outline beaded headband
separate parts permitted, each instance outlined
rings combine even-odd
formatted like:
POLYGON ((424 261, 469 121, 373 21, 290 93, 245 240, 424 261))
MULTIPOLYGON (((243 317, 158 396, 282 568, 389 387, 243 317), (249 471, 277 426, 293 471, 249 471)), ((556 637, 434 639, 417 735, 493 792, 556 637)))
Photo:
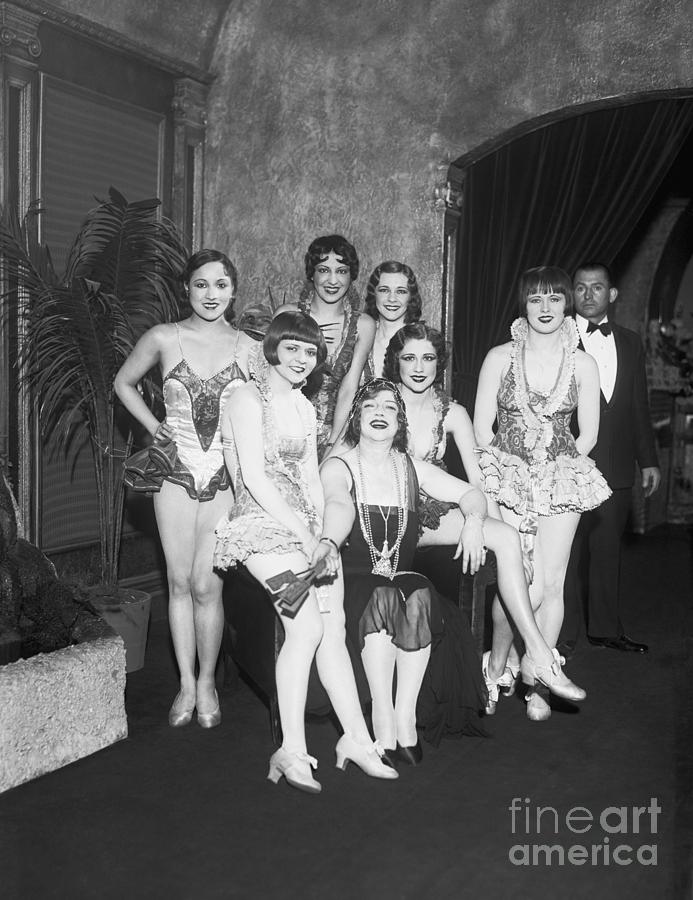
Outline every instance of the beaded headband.
POLYGON ((393 394, 398 407, 399 412, 406 417, 406 409, 402 397, 396 384, 389 380, 381 377, 377 377, 365 382, 357 391, 354 397, 347 421, 350 422, 356 413, 359 406, 363 399, 367 395, 372 396, 382 390, 388 390, 393 394))

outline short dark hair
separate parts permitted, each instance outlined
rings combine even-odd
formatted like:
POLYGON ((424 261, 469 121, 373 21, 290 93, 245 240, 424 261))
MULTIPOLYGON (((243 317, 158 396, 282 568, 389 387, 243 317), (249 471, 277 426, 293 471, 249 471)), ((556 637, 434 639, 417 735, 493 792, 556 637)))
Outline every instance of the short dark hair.
POLYGON ((226 274, 231 281, 233 292, 232 301, 227 308, 224 315, 227 321, 233 322, 235 317, 234 308, 238 277, 236 268, 227 255, 220 251, 209 248, 203 248, 190 256, 179 277, 183 288, 183 295, 187 304, 189 284, 195 271, 208 263, 215 262, 221 263, 226 274))
POLYGON ((415 322, 421 318, 422 302, 416 277, 412 269, 402 262, 390 260, 383 262, 374 269, 370 277, 366 288, 365 307, 365 312, 377 321, 378 317, 378 312, 376 304, 376 291, 382 274, 404 274, 407 279, 407 284, 410 294, 408 306, 405 317, 405 323, 415 322))
POLYGON ((355 281, 358 276, 360 264, 355 247, 344 237, 336 234, 319 237, 312 241, 305 256, 305 265, 306 277, 308 281, 313 281, 315 270, 318 264, 322 261, 332 252, 349 267, 351 280, 355 281))
POLYGON ((295 311, 284 311, 273 318, 270 324, 263 341, 263 352, 270 365, 275 366, 279 363, 277 352, 277 347, 282 340, 294 340, 315 345, 317 349, 316 369, 324 363, 327 357, 327 349, 323 335, 316 321, 311 317, 301 312, 295 311))
POLYGON ((563 269, 553 266, 541 266, 528 269, 521 274, 518 284, 518 315, 526 318, 527 310, 527 299, 530 294, 547 292, 560 293, 564 295, 566 299, 565 316, 573 315, 574 307, 572 281, 567 273, 563 269))
POLYGON ((385 378, 374 378, 361 386, 355 395, 347 421, 347 425, 344 436, 345 443, 352 447, 356 446, 359 442, 361 434, 361 413, 364 402, 369 399, 384 391, 388 391, 392 393, 396 401, 398 410, 397 417, 398 427, 392 445, 395 450, 406 452, 407 448, 407 425, 406 412, 403 400, 395 384, 385 378))
POLYGON ((576 266, 573 277, 573 283, 578 271, 583 270, 601 270, 604 272, 609 288, 613 287, 614 282, 610 268, 602 262, 588 262, 576 266))
POLYGON ((449 357, 449 347, 441 332, 421 322, 412 322, 399 329, 390 340, 385 354, 383 370, 384 377, 396 384, 401 383, 399 364, 399 355, 404 349, 407 342, 411 340, 428 340, 432 345, 436 353, 437 361, 435 384, 442 384, 449 357))

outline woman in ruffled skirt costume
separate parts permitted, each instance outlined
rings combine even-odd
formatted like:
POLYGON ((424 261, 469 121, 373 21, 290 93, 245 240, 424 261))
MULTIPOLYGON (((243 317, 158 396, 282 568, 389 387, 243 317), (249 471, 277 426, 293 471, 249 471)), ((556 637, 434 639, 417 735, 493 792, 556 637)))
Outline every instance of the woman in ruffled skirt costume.
POLYGON ((304 718, 309 675, 313 658, 334 710, 345 732, 336 746, 337 765, 342 769, 350 759, 371 776, 394 780, 398 773, 383 762, 382 751, 371 739, 363 717, 345 641, 342 574, 338 547, 322 532, 324 499, 318 471, 315 410, 300 390, 309 374, 324 361, 328 352, 317 322, 300 312, 282 312, 273 319, 263 343, 263 354, 251 368, 252 380, 234 392, 225 409, 222 426, 225 459, 234 483, 235 504, 218 524, 214 564, 221 570, 242 562, 256 579, 269 588, 268 580, 290 570, 297 575, 313 568, 320 573, 319 586, 311 585, 304 602, 294 617, 283 614, 279 599, 275 604, 286 635, 276 662, 276 684, 283 743, 271 758, 268 778, 276 783, 283 774, 288 783, 305 792, 318 793, 322 787, 311 773, 318 763, 307 751, 304 718))
MULTIPOLYGON (((578 348, 578 334, 574 319, 567 317, 573 309, 572 285, 568 274, 556 267, 540 267, 526 271, 520 278, 518 301, 520 316, 511 326, 512 341, 490 350, 480 373, 474 419, 475 434, 481 449, 479 460, 486 493, 499 503, 502 518, 519 531, 532 604, 540 631, 549 647, 555 647, 563 617, 563 587, 570 550, 581 512, 598 507, 611 493, 605 480, 588 455, 596 441, 599 422, 599 377, 595 362, 578 348), (574 439, 569 425, 576 409, 579 436, 574 439)), ((506 678, 505 667, 513 636, 508 622, 494 629, 494 640, 487 673, 491 681, 506 678)), ((541 688, 528 692, 527 717, 538 722, 549 717, 551 710, 541 688)))
POLYGON ((180 278, 191 314, 181 322, 157 325, 144 334, 116 376, 115 389, 124 406, 153 437, 152 444, 125 462, 125 483, 136 491, 153 494, 156 519, 167 566, 170 631, 180 675, 180 688, 169 713, 169 724, 176 727, 189 723, 196 708, 199 725, 210 728, 220 723, 221 713, 215 687, 214 675, 223 629, 222 580, 212 569, 215 524, 231 501, 230 483, 223 459, 219 418, 234 386, 246 380, 248 352, 258 343, 232 324, 237 274, 226 254, 206 248, 191 256, 180 278), (151 369, 158 366, 162 373, 166 418, 160 423, 142 398, 137 385, 151 369))

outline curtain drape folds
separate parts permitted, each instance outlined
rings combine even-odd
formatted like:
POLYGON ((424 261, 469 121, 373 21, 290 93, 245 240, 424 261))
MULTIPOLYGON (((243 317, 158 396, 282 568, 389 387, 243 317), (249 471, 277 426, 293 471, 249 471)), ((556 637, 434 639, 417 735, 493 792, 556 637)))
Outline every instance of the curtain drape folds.
POLYGON ((536 265, 557 265, 571 272, 584 260, 598 260, 610 264, 638 223, 693 126, 693 101, 678 99, 613 108, 575 117, 528 134, 467 168, 457 255, 457 274, 453 343, 454 394, 472 415, 478 373, 488 348, 509 339, 509 325, 516 314, 515 286, 521 271, 536 265))

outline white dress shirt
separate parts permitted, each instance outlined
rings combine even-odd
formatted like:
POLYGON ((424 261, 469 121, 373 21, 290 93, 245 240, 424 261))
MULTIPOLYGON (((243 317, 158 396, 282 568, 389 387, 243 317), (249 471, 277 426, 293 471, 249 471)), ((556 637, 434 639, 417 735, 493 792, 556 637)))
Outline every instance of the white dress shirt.
MULTIPOLYGON (((613 332, 607 336, 596 330, 587 335, 588 320, 576 314, 575 318, 584 350, 595 359, 599 372, 601 390, 607 402, 611 399, 614 389, 617 371, 617 355, 613 332)), ((598 325, 609 320, 605 315, 598 325)))

